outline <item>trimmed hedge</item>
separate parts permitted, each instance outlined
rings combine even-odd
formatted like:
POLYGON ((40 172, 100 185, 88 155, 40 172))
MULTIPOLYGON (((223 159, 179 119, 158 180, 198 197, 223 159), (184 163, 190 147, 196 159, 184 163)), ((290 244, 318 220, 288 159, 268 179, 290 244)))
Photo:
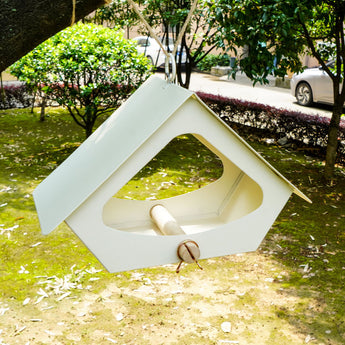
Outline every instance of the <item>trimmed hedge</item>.
MULTIPOLYGON (((328 133, 330 119, 326 117, 315 115, 310 115, 295 111, 280 109, 267 105, 209 94, 201 92, 196 93, 224 122, 232 126, 235 124, 246 127, 254 128, 263 134, 265 133, 274 136, 276 139, 285 138, 299 147, 303 147, 307 149, 314 149, 324 154, 327 145, 328 133)), ((345 122, 343 119, 340 124, 338 154, 338 160, 345 163, 345 122)))
POLYGON ((33 97, 28 91, 26 85, 20 84, 22 85, 4 85, 2 90, 0 87, 0 109, 23 108, 31 106, 33 97))
MULTIPOLYGON (((305 114, 301 112, 285 110, 258 103, 240 100, 201 92, 197 92, 198 96, 225 122, 231 126, 241 127, 242 131, 255 130, 260 134, 273 136, 278 140, 281 138, 286 138, 296 146, 314 150, 317 153, 324 154, 327 144, 330 119, 322 116, 305 114)), ((33 97, 28 91, 26 85, 4 85, 4 88, 0 92, 0 109, 18 108, 22 108, 31 106, 33 97)), ((345 164, 345 119, 340 122, 338 154, 338 161, 345 164)))
POLYGON ((199 70, 204 72, 211 71, 211 68, 218 65, 219 66, 230 66, 230 58, 227 54, 223 54, 215 55, 209 54, 203 58, 196 66, 199 70))

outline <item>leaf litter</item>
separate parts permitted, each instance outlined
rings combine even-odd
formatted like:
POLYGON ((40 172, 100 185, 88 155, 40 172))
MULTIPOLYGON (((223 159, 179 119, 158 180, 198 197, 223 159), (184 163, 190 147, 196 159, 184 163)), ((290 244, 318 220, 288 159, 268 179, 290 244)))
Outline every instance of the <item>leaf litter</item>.
POLYGON ((38 304, 45 298, 52 296, 57 296, 56 301, 58 302, 72 295, 73 291, 82 290, 90 290, 91 286, 89 282, 95 281, 99 279, 99 277, 94 277, 94 275, 102 271, 103 270, 98 270, 93 267, 85 269, 79 269, 75 270, 75 264, 71 268, 71 273, 63 276, 63 277, 54 276, 46 277, 40 277, 42 276, 35 277, 40 280, 38 280, 37 285, 41 286, 37 292, 36 300, 35 300, 34 304, 38 304))

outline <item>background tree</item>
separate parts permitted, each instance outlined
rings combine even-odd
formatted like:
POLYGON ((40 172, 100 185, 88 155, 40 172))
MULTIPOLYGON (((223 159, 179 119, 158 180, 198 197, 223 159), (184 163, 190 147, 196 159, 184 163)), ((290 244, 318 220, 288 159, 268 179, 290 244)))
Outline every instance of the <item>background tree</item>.
MULTIPOLYGON (((191 22, 182 38, 180 46, 180 53, 183 49, 187 56, 187 62, 183 66, 180 59, 176 57, 178 83, 182 86, 188 88, 189 86, 192 69, 210 53, 217 46, 222 47, 222 32, 218 30, 213 29, 216 8, 209 6, 207 0, 199 0, 197 8, 194 12, 191 22), (182 76, 185 71, 185 77, 182 76)), ((188 0, 147 0, 144 2, 137 0, 144 15, 150 25, 154 28, 155 32, 164 39, 167 47, 169 38, 176 40, 185 21, 190 10, 192 1, 188 0)), ((140 22, 133 10, 124 4, 124 0, 114 0, 109 4, 99 9, 96 13, 94 20, 110 21, 118 25, 128 25, 132 27, 139 25, 139 31, 148 36, 147 30, 140 22)))
POLYGON ((288 70, 295 72, 302 70, 300 56, 306 52, 314 56, 331 79, 333 83, 334 97, 334 107, 329 129, 325 171, 324 175, 328 180, 333 176, 337 153, 339 124, 345 99, 345 83, 341 84, 344 77, 345 52, 344 31, 345 0, 288 0, 284 1, 276 0, 209 0, 209 5, 214 8, 216 15, 214 25, 218 24, 218 30, 222 31, 226 38, 229 49, 247 46, 250 51, 238 63, 242 71, 255 82, 266 82, 269 74, 284 77, 288 70), (332 70, 327 64, 329 59, 334 59, 336 68, 332 70), (319 43, 324 41, 325 45, 320 47, 319 43))
POLYGON ((131 27, 139 24, 139 20, 137 16, 129 4, 127 0, 117 0, 115 1, 110 1, 105 5, 99 8, 90 16, 86 17, 86 19, 100 25, 110 25, 112 24, 121 27, 123 30, 127 27, 131 27))
MULTIPOLYGON (((58 32, 71 24, 73 9, 73 5, 72 0, 32 0, 28 1, 16 0, 1 0, 0 9, 0 72, 4 71, 9 66, 44 41, 58 32)), ((107 0, 76 0, 75 15, 75 20, 78 21, 107 2, 107 0)))
POLYGON ((37 100, 40 99, 41 103, 41 110, 40 121, 44 121, 45 117, 46 96, 42 89, 46 82, 48 82, 46 68, 47 70, 48 61, 41 58, 45 53, 45 49, 46 49, 44 45, 39 45, 32 53, 25 58, 23 58, 10 68, 14 76, 18 77, 21 81, 25 82, 26 89, 29 94, 33 95, 32 102, 31 112, 32 112, 37 100), (29 64, 28 62, 29 58, 31 60, 29 64))
POLYGON ((11 68, 11 73, 22 80, 32 84, 36 83, 37 87, 43 90, 50 99, 66 107, 76 123, 85 129, 86 136, 90 135, 97 118, 111 108, 116 107, 150 75, 150 67, 146 58, 138 55, 135 45, 130 41, 124 39, 121 32, 93 24, 85 24, 79 23, 62 31, 45 42, 14 64, 11 68))

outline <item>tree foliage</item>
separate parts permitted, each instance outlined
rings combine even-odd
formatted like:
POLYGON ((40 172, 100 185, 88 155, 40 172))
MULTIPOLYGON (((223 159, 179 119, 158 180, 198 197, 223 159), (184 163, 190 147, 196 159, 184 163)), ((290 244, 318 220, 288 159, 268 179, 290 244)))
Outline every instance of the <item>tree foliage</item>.
POLYGON ((303 53, 307 52, 315 57, 333 82, 334 96, 334 107, 328 137, 328 144, 326 160, 325 176, 328 180, 332 176, 337 152, 339 124, 345 99, 345 87, 341 82, 344 78, 345 50, 344 33, 345 0, 288 0, 284 1, 276 0, 208 0, 209 5, 214 8, 216 14, 215 22, 223 33, 229 48, 248 47, 248 53, 240 59, 238 63, 241 69, 255 82, 267 82, 267 75, 284 76, 287 70, 297 72, 302 70, 300 58, 303 53), (327 64, 329 59, 334 59, 336 68, 332 71, 327 64))
POLYGON ((121 32, 93 24, 83 24, 79 23, 62 31, 45 42, 14 64, 11 68, 11 73, 34 88, 43 90, 50 99, 66 107, 76 123, 85 129, 86 137, 90 135, 97 118, 109 109, 116 107, 150 75, 150 67, 146 58, 138 54, 135 45, 130 41, 124 39, 121 32))
POLYGON ((290 1, 284 1, 270 0, 266 1, 260 0, 247 0, 243 1, 235 0, 222 0, 218 1, 212 0, 209 5, 217 8, 215 22, 223 33, 228 49, 233 49, 239 57, 237 61, 238 67, 242 70, 255 82, 267 83, 267 76, 272 75, 284 77, 286 73, 287 69, 298 71, 302 69, 300 57, 304 52, 305 41, 301 35, 297 34, 298 25, 296 25, 295 8, 291 8, 290 1), (238 49, 246 47, 246 52, 242 55, 238 49))
POLYGON ((100 25, 108 24, 112 24, 123 28, 132 26, 137 25, 139 21, 137 16, 130 6, 127 0, 118 0, 112 1, 110 3, 99 8, 90 16, 85 19, 88 21, 90 21, 100 25))

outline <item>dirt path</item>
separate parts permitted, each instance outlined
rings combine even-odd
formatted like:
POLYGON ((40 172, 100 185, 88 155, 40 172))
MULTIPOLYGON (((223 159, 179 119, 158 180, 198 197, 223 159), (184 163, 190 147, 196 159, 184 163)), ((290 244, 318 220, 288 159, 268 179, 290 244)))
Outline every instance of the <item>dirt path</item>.
POLYGON ((302 326, 289 324, 286 320, 273 317, 276 313, 292 311, 299 302, 299 298, 291 291, 283 287, 284 282, 288 277, 288 273, 262 253, 253 253, 202 261, 203 271, 191 266, 185 267, 179 276, 174 271, 176 266, 170 265, 148 270, 139 270, 127 273, 114 275, 105 288, 102 278, 97 280, 97 272, 91 283, 70 291, 69 296, 51 295, 40 300, 33 298, 22 306, 14 301, 0 304, 0 344, 128 344, 242 344, 301 344, 309 342, 312 338, 302 326))

